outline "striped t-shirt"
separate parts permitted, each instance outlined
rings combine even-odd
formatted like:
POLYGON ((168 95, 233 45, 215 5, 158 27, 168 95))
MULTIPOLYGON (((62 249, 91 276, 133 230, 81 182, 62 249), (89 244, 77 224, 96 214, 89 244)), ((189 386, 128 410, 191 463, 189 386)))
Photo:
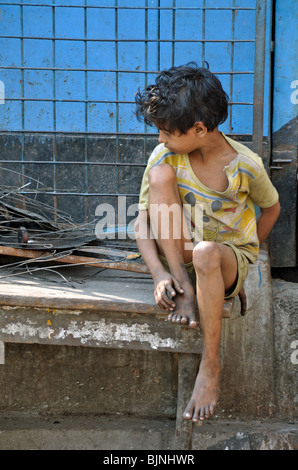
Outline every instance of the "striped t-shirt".
POLYGON ((192 233, 195 234, 195 223, 198 219, 194 207, 201 207, 203 232, 202 239, 211 241, 232 243, 244 252, 251 262, 255 262, 259 251, 259 241, 257 236, 256 215, 255 206, 262 208, 272 207, 278 200, 278 193, 270 181, 260 157, 242 144, 224 136, 230 145, 237 152, 237 156, 222 170, 226 172, 228 180, 228 188, 222 192, 211 189, 204 185, 194 173, 187 154, 176 154, 170 151, 162 144, 158 145, 151 154, 143 177, 139 202, 139 210, 146 210, 148 206, 148 196, 149 190, 148 173, 153 166, 161 164, 169 164, 175 169, 180 196, 187 222, 192 233))

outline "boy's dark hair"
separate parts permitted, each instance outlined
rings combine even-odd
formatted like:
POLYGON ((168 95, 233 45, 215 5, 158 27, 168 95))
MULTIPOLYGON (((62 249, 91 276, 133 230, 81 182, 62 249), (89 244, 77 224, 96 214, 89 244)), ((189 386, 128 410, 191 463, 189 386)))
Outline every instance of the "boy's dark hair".
POLYGON ((160 129, 166 130, 171 133, 177 130, 184 134, 193 126, 196 121, 200 121, 204 123, 208 131, 212 131, 227 119, 228 113, 228 97, 217 77, 206 68, 199 67, 193 61, 188 64, 171 68, 167 70, 160 72, 156 79, 155 84, 147 86, 145 90, 137 93, 135 99, 137 108, 136 113, 138 119, 143 118, 146 124, 151 126, 155 125, 160 129))

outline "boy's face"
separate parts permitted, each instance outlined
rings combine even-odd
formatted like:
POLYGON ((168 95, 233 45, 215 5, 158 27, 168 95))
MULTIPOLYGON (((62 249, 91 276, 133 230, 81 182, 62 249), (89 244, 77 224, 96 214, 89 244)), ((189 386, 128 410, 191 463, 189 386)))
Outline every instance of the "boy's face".
POLYGON ((200 145, 200 139, 198 139, 199 135, 195 127, 190 128, 186 134, 182 134, 178 131, 171 133, 165 130, 159 130, 159 142, 164 144, 167 149, 175 153, 180 154, 188 154, 197 149, 200 145))

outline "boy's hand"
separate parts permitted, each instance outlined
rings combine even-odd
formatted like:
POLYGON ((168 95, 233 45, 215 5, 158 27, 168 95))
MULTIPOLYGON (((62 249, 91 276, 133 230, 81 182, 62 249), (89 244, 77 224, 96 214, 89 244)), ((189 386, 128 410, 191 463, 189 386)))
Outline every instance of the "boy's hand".
POLYGON ((164 310, 168 310, 173 311, 175 307, 175 304, 172 299, 176 294, 176 292, 183 294, 183 290, 178 280, 172 275, 165 270, 162 274, 154 278, 154 282, 155 286, 154 293, 156 303, 164 310))

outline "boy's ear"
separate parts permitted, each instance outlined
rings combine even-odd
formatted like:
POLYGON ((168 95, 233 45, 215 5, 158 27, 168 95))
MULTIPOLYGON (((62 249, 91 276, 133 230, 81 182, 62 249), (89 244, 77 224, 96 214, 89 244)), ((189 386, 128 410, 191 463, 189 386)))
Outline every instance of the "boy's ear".
POLYGON ((206 127, 203 122, 199 121, 196 121, 198 122, 195 122, 193 128, 197 136, 202 137, 204 137, 207 132, 208 132, 206 127))

